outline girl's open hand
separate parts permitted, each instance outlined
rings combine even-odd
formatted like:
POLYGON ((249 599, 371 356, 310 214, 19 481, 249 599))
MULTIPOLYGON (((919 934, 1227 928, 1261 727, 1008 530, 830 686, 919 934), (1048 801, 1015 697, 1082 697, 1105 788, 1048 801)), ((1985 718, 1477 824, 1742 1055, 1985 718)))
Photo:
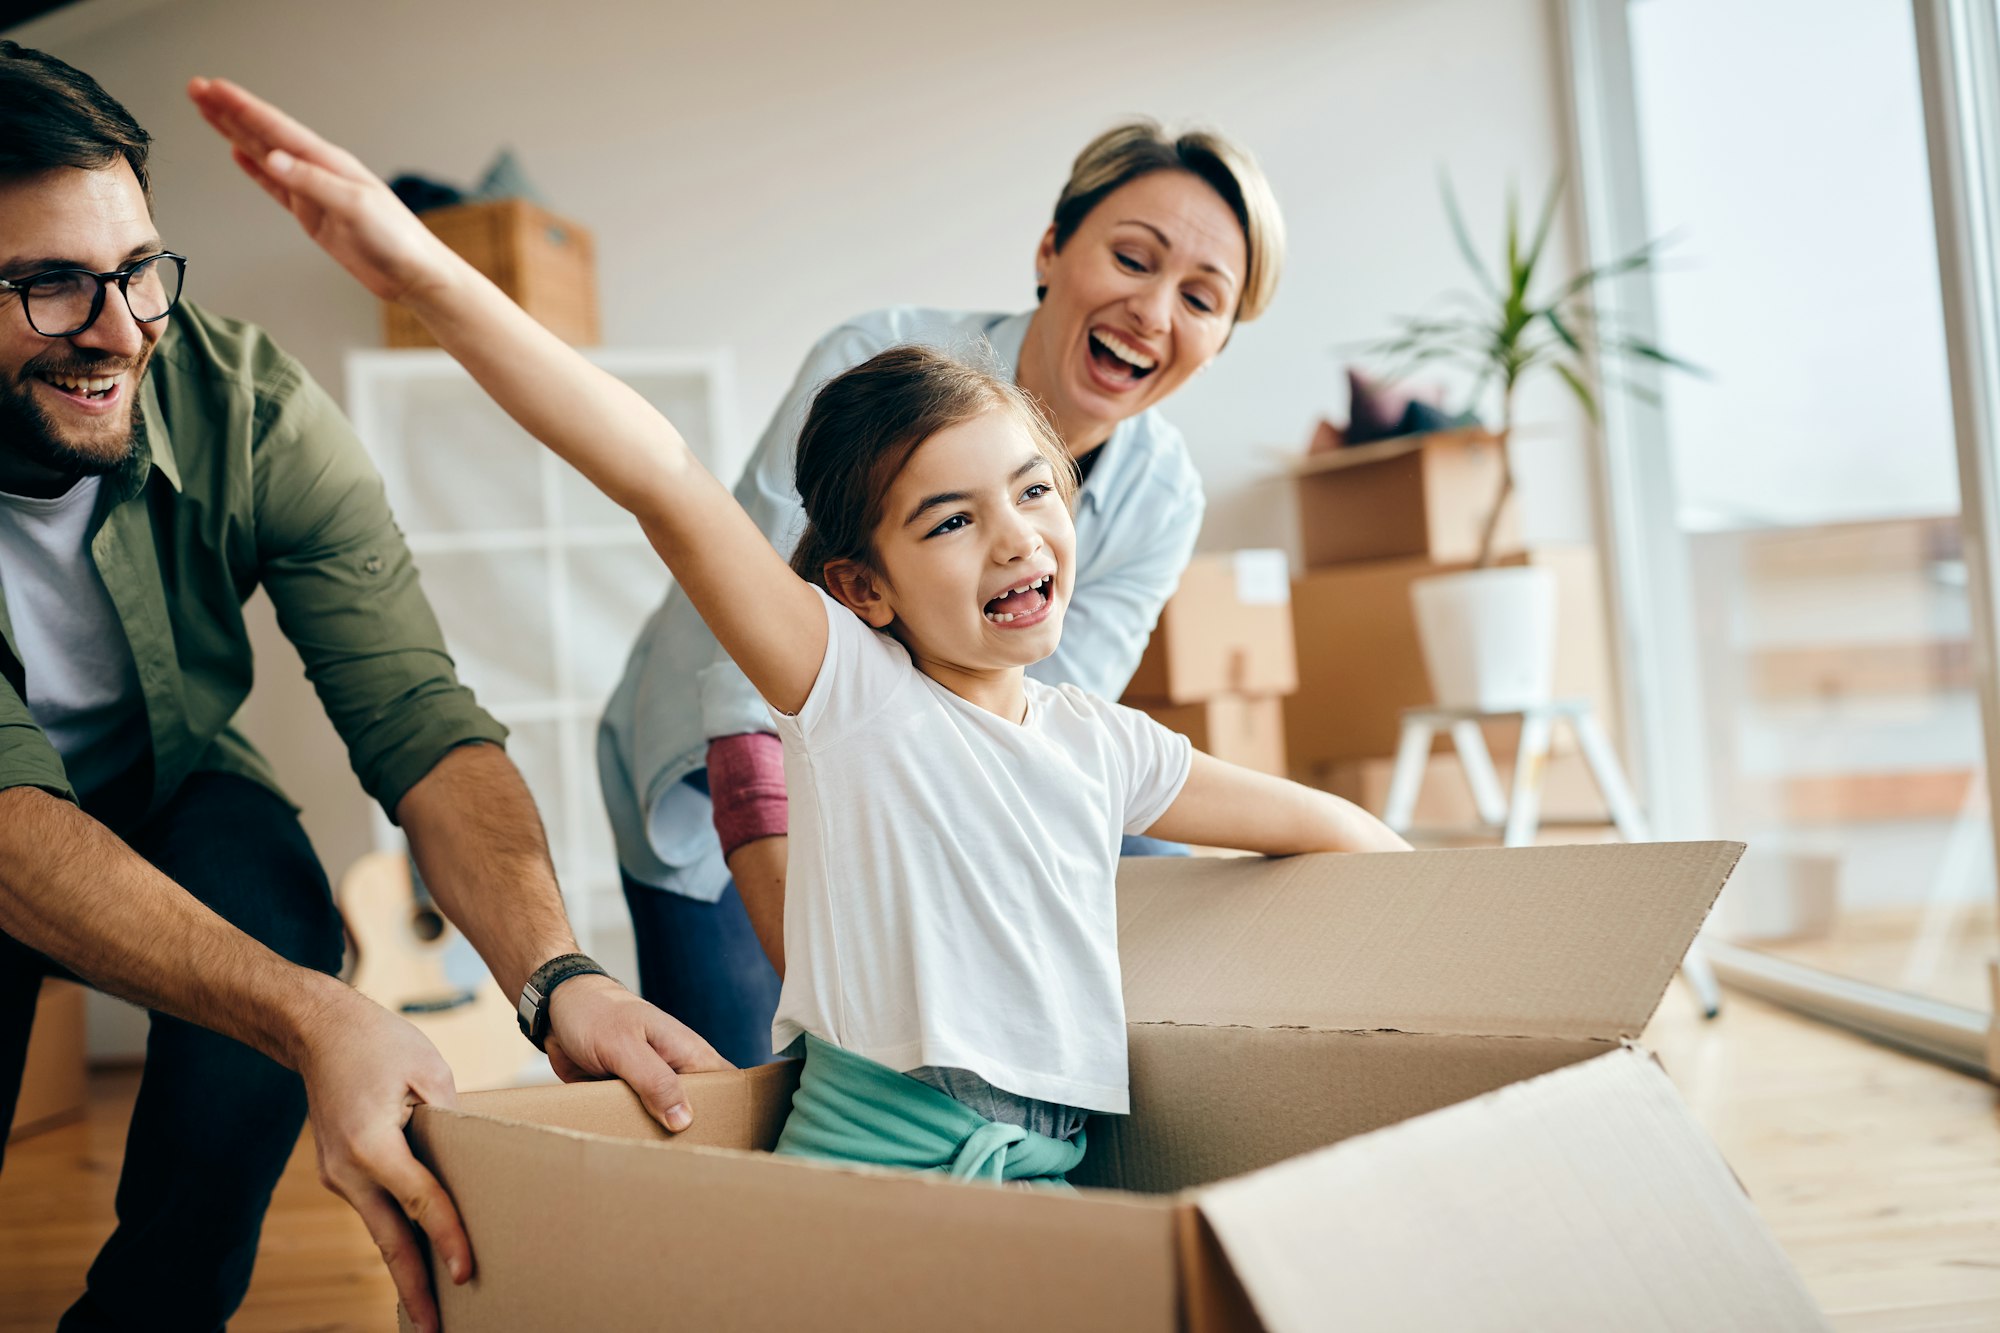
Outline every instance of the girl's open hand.
POLYGON ((448 277, 456 257, 423 226, 382 181, 350 153, 326 141, 273 106, 225 79, 193 78, 188 93, 209 124, 231 142, 235 163, 298 220, 308 235, 380 299, 399 301, 448 277))

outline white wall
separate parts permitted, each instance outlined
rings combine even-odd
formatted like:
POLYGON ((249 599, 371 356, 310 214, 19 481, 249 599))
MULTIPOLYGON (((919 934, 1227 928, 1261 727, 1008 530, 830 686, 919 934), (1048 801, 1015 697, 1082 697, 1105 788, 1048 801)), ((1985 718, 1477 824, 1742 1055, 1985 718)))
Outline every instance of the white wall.
MULTIPOLYGON (((189 293, 213 309, 261 322, 338 393, 342 351, 379 342, 377 309, 245 181, 181 96, 188 75, 225 74, 271 96, 387 174, 406 168, 467 182, 500 144, 512 146, 556 208, 596 231, 607 342, 733 348, 739 375, 738 420, 757 430, 814 338, 847 314, 893 302, 1014 309, 1032 300, 1032 252, 1075 150, 1115 118, 1135 111, 1214 124, 1252 146, 1269 170, 1291 226, 1292 258, 1277 304, 1171 403, 1211 495, 1206 547, 1269 543, 1292 527, 1288 494, 1271 478, 1322 412, 1345 419, 1342 349, 1465 281, 1437 201, 1436 171, 1448 168, 1480 233, 1498 235, 1499 199, 1510 176, 1532 200, 1560 165, 1565 140, 1553 18, 1544 0, 1160 0, 1138 9, 1041 0, 978 6, 874 0, 843 5, 489 1, 449 3, 89 0, 11 34, 91 71, 156 135, 157 212, 168 243, 190 254, 189 293)), ((305 808, 308 827, 335 873, 366 843, 366 810, 292 657, 264 615, 259 683, 244 720, 305 808)), ((1529 528, 1550 540, 1588 537, 1579 418, 1552 393, 1525 404, 1552 427, 1526 466, 1529 528)))

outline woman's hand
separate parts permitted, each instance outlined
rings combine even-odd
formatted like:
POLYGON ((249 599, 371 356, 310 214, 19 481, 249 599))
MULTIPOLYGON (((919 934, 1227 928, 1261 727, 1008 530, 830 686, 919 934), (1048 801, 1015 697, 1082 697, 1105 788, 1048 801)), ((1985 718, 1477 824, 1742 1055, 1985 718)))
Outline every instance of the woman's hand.
POLYGON ((225 79, 193 78, 187 92, 209 124, 230 141, 237 165, 300 222, 305 232, 376 296, 387 301, 404 301, 414 292, 446 282, 459 261, 354 155, 332 145, 276 108, 225 79))

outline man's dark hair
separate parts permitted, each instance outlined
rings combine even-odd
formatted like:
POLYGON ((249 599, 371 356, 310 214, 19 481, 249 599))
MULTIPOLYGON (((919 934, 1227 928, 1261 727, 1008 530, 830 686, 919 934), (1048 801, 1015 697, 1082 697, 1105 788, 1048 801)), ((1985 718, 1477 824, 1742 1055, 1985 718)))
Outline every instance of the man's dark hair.
POLYGON ((63 167, 102 169, 123 156, 150 201, 147 162, 151 136, 94 79, 53 56, 8 40, 0 40, 0 180, 13 179, 63 167))

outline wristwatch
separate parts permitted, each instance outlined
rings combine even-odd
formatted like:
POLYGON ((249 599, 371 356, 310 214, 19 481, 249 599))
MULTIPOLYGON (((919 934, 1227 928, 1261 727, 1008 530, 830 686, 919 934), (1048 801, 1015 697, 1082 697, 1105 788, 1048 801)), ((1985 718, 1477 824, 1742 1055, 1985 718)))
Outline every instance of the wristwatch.
POLYGON ((555 989, 566 980, 585 975, 609 975, 601 966, 583 953, 570 953, 555 957, 538 967, 523 987, 517 1006, 517 1015, 521 1031, 538 1049, 545 1050, 550 1028, 549 999, 555 989))

